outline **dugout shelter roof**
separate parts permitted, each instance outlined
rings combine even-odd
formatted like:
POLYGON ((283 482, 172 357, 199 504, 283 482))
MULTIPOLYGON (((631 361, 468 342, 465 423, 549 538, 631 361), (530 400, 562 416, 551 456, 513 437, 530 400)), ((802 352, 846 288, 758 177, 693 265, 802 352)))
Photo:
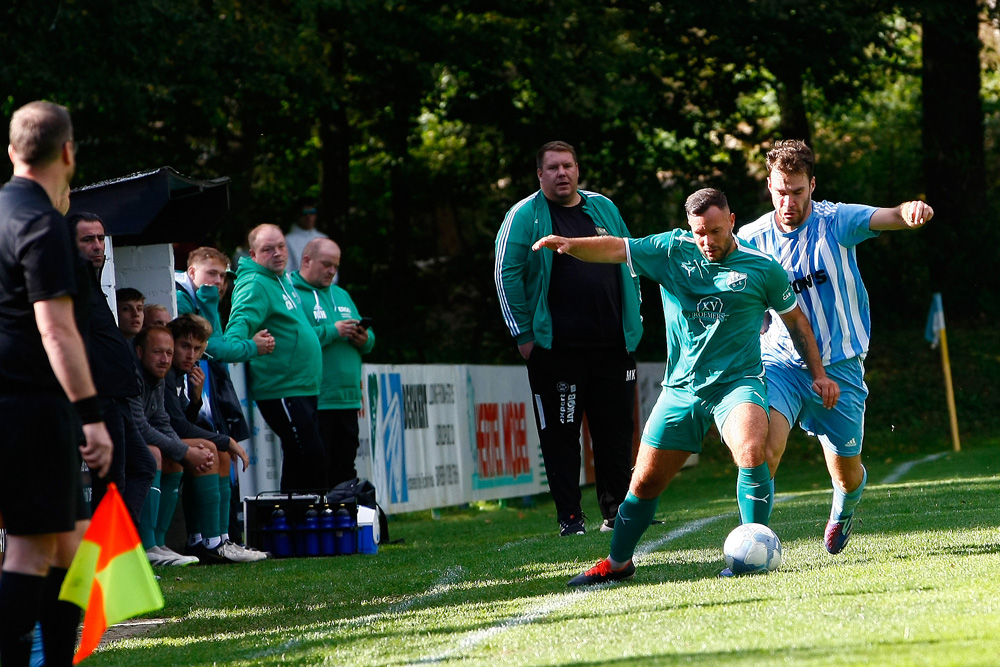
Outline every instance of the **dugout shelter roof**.
POLYGON ((199 242, 212 230, 229 210, 229 177, 206 180, 194 179, 181 174, 168 165, 159 168, 85 186, 71 191, 70 213, 91 212, 99 214, 105 220, 105 233, 115 238, 116 245, 147 245, 163 243, 199 242))

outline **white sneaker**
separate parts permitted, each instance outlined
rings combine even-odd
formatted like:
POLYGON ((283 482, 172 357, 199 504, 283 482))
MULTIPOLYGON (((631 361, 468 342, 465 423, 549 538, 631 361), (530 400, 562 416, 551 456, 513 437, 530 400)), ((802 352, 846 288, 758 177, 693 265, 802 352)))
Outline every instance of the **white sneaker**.
POLYGON ((154 551, 160 555, 164 560, 161 565, 177 566, 181 567, 199 563, 199 559, 194 556, 190 556, 179 554, 165 546, 157 546, 152 549, 147 551, 147 556, 150 551, 154 551))
POLYGON ((236 543, 230 540, 225 540, 237 548, 246 551, 252 555, 254 561, 266 560, 272 556, 267 552, 256 549, 247 545, 236 543))
POLYGON ((152 566, 161 566, 166 565, 167 558, 162 554, 158 552, 156 546, 146 550, 147 558, 152 566))
POLYGON ((245 549, 230 540, 227 540, 219 545, 215 550, 219 555, 231 562, 254 562, 262 560, 260 552, 252 552, 245 549))

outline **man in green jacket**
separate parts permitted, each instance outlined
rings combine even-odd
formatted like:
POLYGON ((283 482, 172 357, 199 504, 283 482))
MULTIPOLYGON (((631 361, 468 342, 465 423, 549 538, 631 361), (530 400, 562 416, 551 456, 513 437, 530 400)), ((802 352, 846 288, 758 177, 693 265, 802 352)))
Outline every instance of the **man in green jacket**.
POLYGON ((284 272, 287 260, 287 249, 283 233, 276 225, 262 224, 250 231, 248 238, 250 256, 242 258, 238 266, 231 315, 223 338, 230 342, 247 340, 264 328, 274 337, 274 349, 271 354, 253 357, 249 362, 249 391, 265 421, 280 439, 283 455, 280 491, 328 491, 325 455, 318 428, 317 401, 320 385, 320 374, 316 372, 322 362, 320 343, 303 309, 301 299, 284 272))
POLYGON ((565 142, 549 142, 538 151, 536 163, 541 190, 515 204, 506 215, 496 240, 495 280, 504 319, 526 363, 545 468, 562 535, 584 534, 585 526, 580 505, 581 425, 585 413, 592 438, 598 500, 603 518, 601 531, 612 531, 618 508, 628 490, 631 465, 636 368, 632 355, 642 335, 639 283, 624 266, 587 264, 567 256, 531 252, 532 243, 551 233, 570 237, 631 236, 615 204, 602 194, 578 189, 579 167, 575 149, 565 142))
POLYGON ((335 242, 326 238, 318 238, 309 242, 303 250, 300 270, 291 274, 291 282, 301 297, 303 308, 322 344, 323 370, 318 406, 320 433, 326 448, 328 480, 331 486, 358 478, 355 462, 359 445, 358 411, 362 406, 361 378, 363 354, 370 352, 376 342, 374 333, 361 318, 356 305, 346 291, 333 283, 340 266, 341 250, 335 242))
MULTIPOLYGON (((272 353, 275 343, 274 339, 266 329, 256 332, 250 340, 225 340, 219 310, 225 278, 230 265, 228 256, 215 248, 204 246, 192 250, 188 255, 186 271, 175 273, 176 293, 178 316, 189 313, 203 316, 212 327, 205 351, 205 363, 196 365, 188 372, 188 376, 205 383, 205 373, 209 376, 207 410, 212 428, 217 432, 239 441, 249 437, 249 428, 244 418, 228 373, 228 364, 245 362, 255 357, 272 353), (222 402, 223 395, 234 400, 222 402)), ((228 515, 234 490, 239 490, 228 452, 219 451, 219 483, 222 517, 221 526, 224 539, 228 539, 228 532, 231 522, 228 515)), ((200 533, 199 519, 190 486, 185 483, 183 501, 189 535, 200 533)), ((193 402, 201 404, 201 396, 193 397, 193 402)))
POLYGON ((220 251, 211 247, 199 247, 189 253, 186 272, 176 272, 175 277, 178 315, 191 312, 206 318, 213 329, 205 352, 208 357, 223 363, 238 363, 248 361, 255 356, 271 353, 274 347, 274 339, 266 329, 256 332, 251 339, 234 341, 224 339, 219 313, 221 291, 229 265, 229 259, 220 251))

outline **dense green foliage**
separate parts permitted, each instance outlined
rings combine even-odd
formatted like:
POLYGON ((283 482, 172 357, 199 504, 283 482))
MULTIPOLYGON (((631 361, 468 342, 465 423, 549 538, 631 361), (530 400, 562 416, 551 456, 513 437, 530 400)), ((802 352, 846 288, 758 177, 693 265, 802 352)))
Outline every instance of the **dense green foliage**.
MULTIPOLYGON (((937 227, 862 245, 875 311, 894 327, 921 317, 931 291, 944 291, 951 321, 975 321, 998 311, 974 262, 954 261, 974 243, 995 258, 1000 226, 983 202, 995 195, 999 89, 995 69, 995 25, 982 23, 983 44, 976 30, 977 0, 950 3, 874 0, 730 0, 708 3, 521 0, 503 3, 462 0, 447 3, 350 0, 135 0, 10 0, 0 5, 0 109, 4 116, 31 99, 48 98, 70 106, 80 142, 78 185, 166 164, 194 177, 231 177, 231 212, 205 240, 233 252, 256 223, 292 223, 297 198, 307 193, 321 198, 320 226, 345 247, 342 282, 379 325, 379 343, 372 360, 399 362, 488 362, 517 360, 496 306, 492 275, 493 239, 506 208, 537 188, 533 152, 548 139, 565 139, 579 149, 584 184, 614 198, 635 235, 683 225, 681 201, 696 186, 715 185, 727 190, 740 223, 767 211, 761 152, 775 137, 808 137, 819 155, 817 197, 890 206, 918 194, 942 198, 937 227), (972 48, 945 48, 942 53, 982 54, 982 91, 976 90, 977 62, 971 64, 973 82, 948 93, 948 103, 967 113, 936 124, 930 153, 922 120, 927 91, 920 28, 931 14, 945 41, 961 36, 972 48), (983 154, 950 127, 968 125, 968 114, 983 118, 983 154)), ((658 350, 661 323, 654 288, 646 286, 647 349, 658 350)), ((932 71, 965 72, 971 67, 940 55, 932 71)))

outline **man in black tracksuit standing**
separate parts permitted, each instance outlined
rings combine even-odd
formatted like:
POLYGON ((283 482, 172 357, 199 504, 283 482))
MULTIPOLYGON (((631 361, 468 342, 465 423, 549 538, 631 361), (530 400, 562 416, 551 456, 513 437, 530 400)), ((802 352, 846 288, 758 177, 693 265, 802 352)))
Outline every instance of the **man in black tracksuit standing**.
POLYGON ((623 265, 588 264, 566 255, 531 252, 532 243, 552 233, 573 237, 602 235, 631 236, 616 206, 602 194, 578 189, 579 167, 574 148, 563 142, 549 142, 538 151, 536 168, 541 189, 509 209, 497 237, 495 278, 504 318, 526 363, 548 483, 557 509, 561 536, 585 533, 580 486, 580 432, 585 413, 592 438, 598 500, 603 518, 601 531, 612 531, 618 508, 628 490, 631 466, 636 369, 632 354, 642 335, 638 279, 623 265))

